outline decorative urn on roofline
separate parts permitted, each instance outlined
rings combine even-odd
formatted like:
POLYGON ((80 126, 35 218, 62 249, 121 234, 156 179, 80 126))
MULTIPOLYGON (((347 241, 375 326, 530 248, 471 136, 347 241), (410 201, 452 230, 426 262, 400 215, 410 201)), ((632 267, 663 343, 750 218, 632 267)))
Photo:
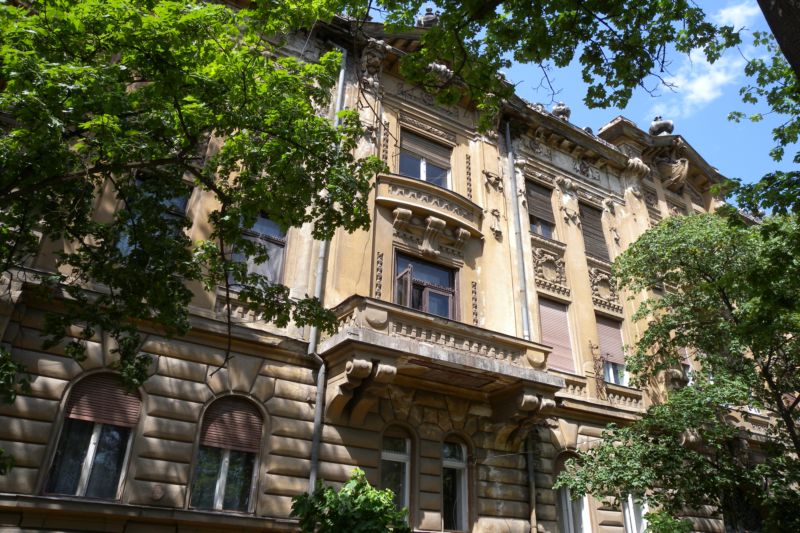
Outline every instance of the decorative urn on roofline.
POLYGON ((571 109, 563 102, 557 102, 552 109, 552 114, 561 119, 566 121, 570 121, 569 120, 571 113, 571 109))
POLYGON ((672 134, 674 127, 673 121, 669 120, 665 120, 660 116, 656 116, 651 123, 649 130, 650 135, 656 136, 663 134, 672 134))

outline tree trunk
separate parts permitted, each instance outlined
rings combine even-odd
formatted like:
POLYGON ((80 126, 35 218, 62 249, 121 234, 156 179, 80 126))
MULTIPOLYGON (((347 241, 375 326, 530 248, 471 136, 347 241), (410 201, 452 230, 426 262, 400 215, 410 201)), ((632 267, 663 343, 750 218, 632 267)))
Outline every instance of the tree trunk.
POLYGON ((766 19, 768 24, 789 64, 792 68, 798 80, 800 80, 800 0, 758 0, 759 5, 766 19))

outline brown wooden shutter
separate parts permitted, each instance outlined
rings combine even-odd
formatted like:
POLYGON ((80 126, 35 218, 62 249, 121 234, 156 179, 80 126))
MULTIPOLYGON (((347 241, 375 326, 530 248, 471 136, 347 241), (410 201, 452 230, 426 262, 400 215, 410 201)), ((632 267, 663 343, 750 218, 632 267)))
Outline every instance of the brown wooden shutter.
POLYGON ((537 218, 555 225, 555 219, 553 212, 551 200, 552 192, 550 189, 529 181, 526 184, 526 189, 529 213, 537 218))
POLYGON ((229 397, 215 401, 207 410, 204 416, 200 440, 201 445, 255 453, 259 452, 262 433, 262 418, 257 408, 249 401, 238 398, 229 397))
POLYGON ((623 364, 625 363, 620 321, 600 316, 596 316, 600 354, 608 362, 623 364))
POLYGON ((580 215, 586 253, 592 256, 605 261, 610 261, 602 225, 602 211, 594 207, 584 204, 580 204, 580 215))
POLYGON ((542 342, 553 347, 553 349, 548 358, 548 367, 572 373, 575 372, 570 340, 567 310, 567 306, 547 299, 539 298, 540 321, 542 333, 542 342))
POLYGON ((123 388, 121 380, 117 375, 105 373, 88 376, 81 380, 72 388, 66 406, 66 417, 71 418, 125 427, 134 427, 138 422, 141 406, 141 402, 138 394, 129 392, 123 388))
POLYGON ((449 169, 451 165, 451 148, 437 143, 405 130, 401 132, 401 148, 423 157, 432 163, 440 167, 449 169))

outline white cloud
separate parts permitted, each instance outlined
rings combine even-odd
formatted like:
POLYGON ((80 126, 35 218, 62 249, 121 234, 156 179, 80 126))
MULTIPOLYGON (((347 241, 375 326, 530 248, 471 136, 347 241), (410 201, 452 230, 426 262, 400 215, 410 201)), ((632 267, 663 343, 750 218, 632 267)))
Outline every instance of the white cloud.
POLYGON ((745 1, 738 4, 726 7, 717 12, 713 17, 714 21, 721 25, 731 25, 736 30, 749 26, 760 13, 760 9, 758 5, 755 1, 745 1))
POLYGON ((739 54, 727 53, 713 64, 708 62, 700 51, 693 51, 683 62, 673 76, 669 77, 666 81, 674 86, 674 92, 665 89, 661 101, 653 105, 650 110, 651 115, 661 115, 666 118, 673 119, 686 117, 701 109, 722 96, 727 91, 736 90, 736 84, 743 75, 744 60, 739 54))

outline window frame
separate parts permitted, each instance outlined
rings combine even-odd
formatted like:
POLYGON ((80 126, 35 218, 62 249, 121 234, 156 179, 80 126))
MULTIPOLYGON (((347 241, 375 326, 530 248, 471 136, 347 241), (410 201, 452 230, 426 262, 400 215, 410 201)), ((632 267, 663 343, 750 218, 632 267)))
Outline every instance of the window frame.
POLYGON ((204 448, 219 449, 221 452, 220 464, 215 483, 213 504, 210 508, 192 505, 191 498, 194 494, 193 490, 189 500, 189 508, 196 510, 210 510, 219 512, 252 514, 254 510, 256 487, 260 465, 260 454, 256 454, 251 452, 241 452, 247 453, 253 456, 253 470, 250 481, 250 487, 248 498, 247 510, 243 511, 236 509, 227 509, 223 508, 225 495, 225 491, 228 481, 228 475, 230 464, 230 455, 232 451, 239 451, 228 448, 220 448, 212 446, 208 446, 200 444, 195 455, 195 468, 192 481, 192 489, 194 489, 194 484, 197 476, 196 469, 199 458, 200 450, 204 448))
POLYGON ((604 382, 627 387, 629 382, 629 376, 625 364, 608 361, 604 361, 604 382))
POLYGON ((409 265, 402 271, 394 275, 394 281, 393 302, 404 307, 450 320, 458 320, 458 269, 445 265, 425 260, 413 255, 396 250, 394 258, 395 264, 394 272, 397 272, 399 259, 401 255, 409 261, 409 265), (426 264, 449 271, 452 277, 452 288, 445 287, 418 279, 413 276, 413 262, 426 264), (430 312, 429 298, 432 293, 448 297, 448 317, 430 312), (420 309, 413 306, 414 291, 417 286, 422 288, 420 309))
POLYGON ((468 531, 469 523, 469 486, 468 479, 469 475, 468 462, 468 449, 465 443, 454 440, 449 440, 445 439, 442 443, 442 451, 444 451, 444 445, 449 444, 460 446, 463 460, 458 460, 445 458, 443 452, 442 461, 442 531, 468 531), (444 508, 445 510, 444 477, 444 470, 453 470, 457 472, 457 502, 462 502, 460 514, 458 513, 456 529, 447 529, 445 525, 444 508))
POLYGON ((380 467, 381 471, 380 482, 381 489, 392 488, 383 486, 383 474, 384 462, 392 462, 404 464, 403 492, 400 504, 400 508, 405 508, 409 510, 407 518, 411 517, 411 480, 412 458, 412 447, 411 438, 406 431, 399 428, 390 428, 384 432, 381 439, 380 462, 380 467), (384 441, 387 437, 394 438, 403 439, 405 446, 405 452, 402 453, 384 449, 384 441))
POLYGON ((647 531, 648 523, 645 517, 647 510, 647 504, 645 503, 640 504, 635 501, 632 494, 628 494, 622 503, 623 513, 623 524, 625 533, 644 533, 647 531), (636 508, 640 509, 640 521, 637 522, 635 514, 635 510, 636 508))
MULTIPOLYGON (((270 280, 270 284, 283 284, 285 278, 286 264, 286 258, 288 247, 288 230, 284 232, 282 237, 259 232, 252 229, 252 227, 257 225, 259 219, 263 219, 277 226, 275 222, 264 214, 260 214, 254 223, 250 228, 242 228, 242 237, 263 246, 265 242, 281 247, 281 263, 277 280, 270 280)), ((228 272, 228 284, 230 289, 235 292, 241 290, 242 284, 238 283, 234 281, 230 272, 228 272)), ((230 252, 231 262, 246 262, 248 258, 239 252, 230 252)), ((266 263, 260 263, 258 266, 268 263, 273 260, 273 256, 270 256, 266 263)), ((251 273, 249 266, 246 273, 251 273)))
POLYGON ((402 176, 423 181, 432 185, 453 191, 452 174, 452 157, 453 147, 449 145, 438 142, 407 128, 401 128, 400 135, 400 141, 398 146, 397 173, 402 176), (439 185, 430 181, 428 177, 427 167, 429 160, 434 158, 417 152, 412 149, 404 147, 402 140, 404 133, 410 134, 423 140, 447 149, 450 152, 448 160, 449 164, 446 169, 445 181, 444 185, 439 185), (419 178, 401 172, 401 158, 405 154, 419 159, 419 178))
POLYGON ((55 467, 67 419, 62 418, 61 425, 49 469, 43 493, 68 497, 87 498, 94 500, 114 501, 119 500, 121 491, 130 460, 134 432, 134 428, 128 428, 128 437, 125 442, 125 452, 120 469, 120 474, 114 494, 108 497, 92 496, 85 496, 94 467, 95 458, 102 430, 106 426, 121 428, 124 427, 106 423, 75 419, 92 424, 92 431, 81 466, 79 480, 74 494, 51 491, 46 488, 52 482, 54 474, 53 469, 55 467))
POLYGON ((193 454, 185 505, 187 509, 199 511, 208 511, 246 515, 254 515, 256 508, 265 438, 265 433, 267 426, 267 416, 263 409, 259 407, 259 403, 249 397, 238 394, 231 394, 214 398, 206 405, 199 422, 193 454), (214 403, 232 401, 244 401, 252 406, 258 415, 260 426, 260 432, 258 436, 259 446, 256 452, 210 445, 203 443, 204 429, 209 411, 214 403), (232 509, 223 508, 226 486, 227 488, 231 451, 248 454, 253 456, 252 474, 250 478, 246 510, 232 509), (198 474, 197 468, 199 464, 201 452, 203 448, 219 450, 221 454, 215 481, 212 506, 208 507, 193 505, 192 500, 194 498, 198 474))
POLYGON ((584 533, 593 531, 589 507, 589 501, 587 496, 583 495, 578 498, 573 499, 571 492, 567 487, 561 487, 558 491, 557 495, 559 519, 562 525, 562 533, 584 533), (580 512, 576 514, 575 504, 580 505, 580 512), (575 522, 575 517, 580 517, 580 524, 575 522))

